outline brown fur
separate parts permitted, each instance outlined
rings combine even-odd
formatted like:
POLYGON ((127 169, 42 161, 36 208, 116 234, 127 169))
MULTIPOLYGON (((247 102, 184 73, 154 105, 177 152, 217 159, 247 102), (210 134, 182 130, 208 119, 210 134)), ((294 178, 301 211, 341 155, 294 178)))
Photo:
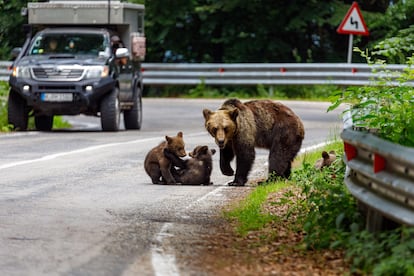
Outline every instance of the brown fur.
POLYGON ((215 139, 216 144, 220 147, 220 168, 223 174, 228 175, 232 175, 235 173, 229 164, 236 155, 236 172, 234 180, 228 185, 244 185, 247 181, 247 176, 253 164, 255 157, 255 147, 265 148, 269 149, 269 177, 273 176, 290 177, 291 163, 300 149, 304 136, 304 127, 299 117, 289 108, 281 103, 275 102, 268 100, 256 100, 243 103, 237 99, 231 99, 225 101, 219 110, 213 112, 207 109, 202 110, 205 120, 205 126, 207 130, 215 139))
POLYGON ((183 160, 176 156, 171 153, 167 150, 164 151, 166 157, 170 159, 174 166, 181 168, 174 176, 177 182, 184 184, 203 185, 211 185, 210 178, 212 170, 212 155, 214 155, 216 151, 215 149, 209 149, 208 146, 196 146, 193 151, 189 153, 190 159, 183 160))
POLYGON ((322 158, 318 159, 315 163, 315 164, 314 168, 319 170, 323 168, 324 167, 330 166, 336 159, 336 156, 335 151, 331 150, 329 153, 325 151, 322 152, 322 158))
POLYGON ((172 137, 166 136, 165 137, 166 140, 161 143, 157 146, 150 150, 145 159, 144 163, 144 167, 146 172, 150 177, 153 184, 175 184, 176 182, 171 172, 172 168, 171 161, 164 154, 164 149, 168 149, 170 152, 179 157, 183 157, 186 156, 184 140, 183 139, 183 133, 178 131, 177 136, 172 137))

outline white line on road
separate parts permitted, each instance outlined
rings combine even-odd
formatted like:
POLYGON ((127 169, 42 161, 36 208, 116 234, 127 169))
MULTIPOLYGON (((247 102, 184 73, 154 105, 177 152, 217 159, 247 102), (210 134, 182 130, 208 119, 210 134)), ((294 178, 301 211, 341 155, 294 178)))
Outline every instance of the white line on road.
POLYGON ((164 237, 174 236, 167 231, 174 225, 171 223, 164 223, 159 232, 156 236, 156 242, 153 243, 151 250, 151 262, 156 276, 176 276, 180 275, 175 261, 175 255, 169 253, 164 249, 163 242, 164 237))
MULTIPOLYGON (((106 148, 126 145, 131 144, 141 143, 145 143, 156 140, 158 141, 161 138, 157 137, 151 137, 153 138, 140 139, 123 142, 103 144, 70 151, 57 153, 44 156, 39 158, 14 162, 2 165, 0 165, 0 170, 8 169, 8 168, 20 166, 38 162, 53 160, 57 158, 75 154, 78 154, 98 150, 106 148)), ((203 131, 203 133, 194 133, 185 136, 193 137, 195 136, 206 135, 203 131)))
MULTIPOLYGON (((165 244, 163 246, 163 241, 164 237, 169 237, 174 236, 167 231, 174 226, 173 223, 164 223, 159 232, 155 238, 156 241, 153 245, 151 250, 152 254, 152 263, 154 271, 156 276, 176 276, 180 275, 179 271, 176 265, 175 259, 175 255, 172 253, 168 253, 169 251, 174 252, 174 249, 169 250, 165 244)), ((199 198, 190 204, 185 208, 188 209, 190 208, 195 204, 199 203, 205 200, 210 196, 214 196, 221 192, 227 186, 220 186, 199 198)))

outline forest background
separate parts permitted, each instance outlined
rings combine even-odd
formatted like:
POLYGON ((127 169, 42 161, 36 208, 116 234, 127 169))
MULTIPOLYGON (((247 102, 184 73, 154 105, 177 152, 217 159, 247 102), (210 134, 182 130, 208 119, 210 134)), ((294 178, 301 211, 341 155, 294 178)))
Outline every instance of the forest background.
MULTIPOLYGON (((173 1, 139 0, 131 0, 127 2, 145 4, 146 9, 145 22, 145 32, 147 39, 147 51, 146 62, 190 62, 199 63, 206 62, 229 63, 245 62, 264 63, 291 62, 346 62, 349 35, 339 35, 336 31, 353 1, 330 0, 326 1, 312 0, 279 1, 271 0, 177 0, 173 1)), ((412 55, 414 48, 414 0, 370 0, 368 1, 358 1, 363 17, 370 32, 370 36, 354 36, 354 45, 362 49, 369 49, 371 55, 387 59, 387 63, 405 63, 406 57, 412 55)), ((23 24, 27 23, 27 18, 20 15, 22 7, 26 7, 28 1, 16 0, 0 0, 0 60, 10 60, 12 48, 23 45, 25 37, 23 30, 23 24)), ((360 56, 354 53, 353 62, 365 62, 360 56)))

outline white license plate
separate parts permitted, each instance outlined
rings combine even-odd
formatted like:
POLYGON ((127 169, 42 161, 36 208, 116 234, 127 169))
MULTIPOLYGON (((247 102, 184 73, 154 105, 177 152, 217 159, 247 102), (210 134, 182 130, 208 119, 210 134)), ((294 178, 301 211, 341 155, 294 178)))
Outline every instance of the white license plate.
POLYGON ((71 93, 42 93, 41 96, 41 100, 45 102, 69 102, 73 101, 73 94, 71 93))

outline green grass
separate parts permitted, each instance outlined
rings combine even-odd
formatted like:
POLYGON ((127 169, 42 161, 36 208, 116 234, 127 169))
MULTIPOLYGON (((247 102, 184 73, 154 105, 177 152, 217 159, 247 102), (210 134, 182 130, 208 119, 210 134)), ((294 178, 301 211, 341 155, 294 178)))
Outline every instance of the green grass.
POLYGON ((224 213, 224 216, 228 219, 233 220, 237 220, 238 224, 237 231, 241 236, 245 236, 249 231, 256 230, 261 228, 268 223, 276 218, 268 214, 262 212, 262 205, 265 201, 270 193, 277 191, 282 188, 287 187, 287 182, 278 182, 270 185, 259 186, 245 199, 238 203, 238 206, 236 206, 230 211, 224 213))

